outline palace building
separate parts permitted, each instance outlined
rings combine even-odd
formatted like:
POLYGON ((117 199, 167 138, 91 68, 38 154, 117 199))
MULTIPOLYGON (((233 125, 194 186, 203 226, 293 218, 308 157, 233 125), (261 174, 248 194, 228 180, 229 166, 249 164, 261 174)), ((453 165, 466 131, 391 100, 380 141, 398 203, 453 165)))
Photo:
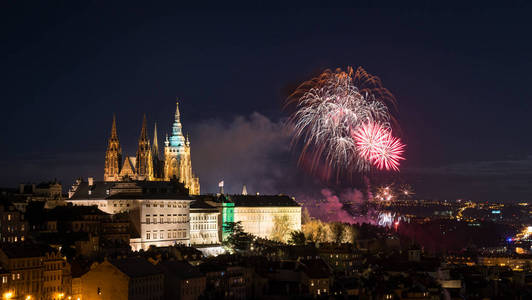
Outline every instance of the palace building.
POLYGON ((87 182, 79 180, 72 186, 72 196, 66 201, 74 205, 95 206, 107 213, 113 214, 122 213, 128 213, 131 225, 134 231, 130 240, 130 244, 133 250, 147 249, 151 246, 171 246, 175 244, 190 245, 190 204, 193 200, 189 195, 183 184, 177 180, 165 181, 134 181, 127 178, 120 182, 96 181, 90 178, 87 182))
POLYGON ((195 176, 192 170, 191 162, 190 139, 184 137, 180 120, 180 113, 178 103, 177 104, 174 121, 170 138, 166 137, 164 151, 164 158, 160 154, 157 135, 157 125, 154 126, 154 131, 153 144, 151 144, 147 131, 146 116, 144 116, 141 131, 138 142, 138 146, 136 156, 127 156, 123 157, 117 131, 116 118, 113 116, 111 132, 105 157, 104 182, 116 182, 123 181, 127 178, 132 180, 147 181, 169 181, 174 178, 185 185, 191 195, 198 195, 200 191, 199 178, 195 176))

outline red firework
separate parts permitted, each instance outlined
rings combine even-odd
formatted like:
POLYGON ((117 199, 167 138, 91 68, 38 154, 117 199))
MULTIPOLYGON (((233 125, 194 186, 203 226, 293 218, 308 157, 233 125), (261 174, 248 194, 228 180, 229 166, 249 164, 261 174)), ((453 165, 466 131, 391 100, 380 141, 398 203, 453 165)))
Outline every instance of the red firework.
POLYGON ((400 160, 405 160, 402 156, 405 145, 401 143, 400 139, 393 137, 390 129, 384 127, 377 123, 369 122, 357 128, 353 135, 356 142, 357 149, 361 156, 380 169, 392 170, 399 171, 400 160))

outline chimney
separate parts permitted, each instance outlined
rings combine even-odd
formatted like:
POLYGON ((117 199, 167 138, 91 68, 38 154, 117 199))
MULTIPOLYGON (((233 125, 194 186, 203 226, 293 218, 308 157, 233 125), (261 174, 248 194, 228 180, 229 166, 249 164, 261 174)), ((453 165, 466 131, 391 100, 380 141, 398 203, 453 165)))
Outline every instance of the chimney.
POLYGON ((32 193, 35 193, 36 185, 34 184, 32 184, 32 193))
POLYGON ((19 184, 19 194, 23 194, 24 193, 24 189, 25 185, 23 184, 19 184))
POLYGON ((247 188, 245 184, 244 183, 242 190, 242 195, 248 195, 247 188))
POLYGON ((88 177, 88 186, 93 186, 93 179, 95 178, 91 177, 88 177))

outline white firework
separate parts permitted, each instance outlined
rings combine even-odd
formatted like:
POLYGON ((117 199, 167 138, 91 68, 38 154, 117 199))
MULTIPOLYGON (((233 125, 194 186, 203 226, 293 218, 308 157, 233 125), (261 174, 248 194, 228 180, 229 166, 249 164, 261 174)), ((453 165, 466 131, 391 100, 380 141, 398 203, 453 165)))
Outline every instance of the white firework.
POLYGON ((302 140, 304 145, 303 152, 314 150, 312 159, 314 166, 319 160, 324 159, 330 168, 364 171, 369 170, 371 162, 360 154, 353 133, 358 127, 369 122, 377 123, 386 128, 390 128, 390 115, 386 105, 371 95, 361 93, 354 83, 350 75, 338 69, 335 73, 328 71, 310 83, 311 87, 307 89, 298 100, 295 114, 291 115, 290 122, 294 131, 296 140, 302 140))

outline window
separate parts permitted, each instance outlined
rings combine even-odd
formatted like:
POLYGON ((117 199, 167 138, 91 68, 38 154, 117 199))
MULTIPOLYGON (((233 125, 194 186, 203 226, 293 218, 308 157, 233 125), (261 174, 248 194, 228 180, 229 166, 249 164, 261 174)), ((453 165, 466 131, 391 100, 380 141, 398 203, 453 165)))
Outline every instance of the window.
POLYGON ((148 239, 149 241, 150 237, 150 232, 147 232, 146 235, 146 239, 148 239))
POLYGON ((157 239, 157 234, 155 231, 153 234, 153 238, 156 239, 157 239))

